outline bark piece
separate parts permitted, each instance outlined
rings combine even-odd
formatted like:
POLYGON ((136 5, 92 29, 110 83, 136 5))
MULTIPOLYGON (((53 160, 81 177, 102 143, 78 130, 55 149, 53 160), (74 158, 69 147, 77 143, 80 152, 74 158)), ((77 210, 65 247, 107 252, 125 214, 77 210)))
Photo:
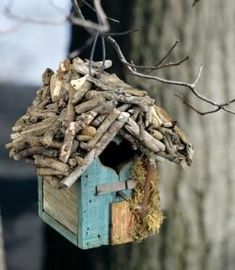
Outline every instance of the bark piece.
POLYGON ((51 77, 50 84, 50 88, 51 98, 53 102, 57 102, 60 99, 62 91, 62 87, 63 81, 58 78, 57 74, 53 74, 51 77))
POLYGON ((121 128, 122 128, 130 116, 127 112, 122 112, 119 116, 117 120, 112 124, 108 130, 104 135, 99 141, 97 145, 97 148, 91 150, 85 157, 83 166, 79 166, 67 177, 62 180, 62 183, 67 187, 71 187, 81 174, 83 174, 87 167, 91 164, 93 160, 99 156, 107 146, 113 139, 121 128))
POLYGON ((43 85, 47 86, 50 85, 51 78, 54 73, 54 71, 52 69, 48 68, 47 68, 42 75, 42 81, 43 85))
POLYGON ((88 112, 78 116, 76 119, 75 125, 76 131, 77 134, 79 132, 87 126, 90 125, 96 116, 98 114, 95 112, 92 111, 88 112))
POLYGON ((42 156, 43 155, 34 155, 34 161, 36 166, 39 167, 48 167, 62 172, 63 173, 68 173, 69 171, 69 166, 66 164, 59 161, 55 159, 50 158, 42 156))
POLYGON ((80 114, 86 112, 95 108, 100 105, 104 102, 105 102, 105 98, 101 97, 97 97, 99 98, 95 98, 80 104, 75 107, 75 110, 77 114, 80 114))
POLYGON ((22 135, 33 136, 39 136, 44 134, 44 133, 48 128, 55 120, 55 118, 53 117, 49 118, 44 120, 44 121, 34 124, 31 125, 30 128, 25 129, 25 130, 18 134, 12 134, 11 138, 13 139, 17 137, 21 137, 22 135))
POLYGON ((140 136, 140 129, 138 125, 133 119, 129 118, 127 123, 124 125, 125 129, 142 142, 144 146, 155 153, 159 152, 160 151, 165 151, 165 145, 161 142, 153 137, 146 131, 144 130, 142 135, 142 139, 140 136))
POLYGON ((158 140, 162 140, 163 138, 163 134, 159 131, 155 129, 154 130, 150 130, 150 134, 155 138, 158 140))
POLYGON ((70 99, 67 105, 66 117, 68 122, 69 123, 75 120, 75 110, 74 106, 71 102, 70 99))
POLYGON ((55 176, 53 175, 58 176, 62 175, 66 176, 70 173, 66 172, 62 172, 51 168, 46 167, 44 168, 37 168, 37 174, 40 176, 55 176))
POLYGON ((72 152, 72 148, 74 139, 76 132, 76 127, 75 122, 71 122, 68 127, 65 133, 64 141, 62 146, 61 149, 59 159, 60 160, 66 164, 72 152))
POLYGON ((77 104, 86 94, 90 89, 91 89, 92 85, 89 81, 86 80, 88 75, 76 80, 72 80, 71 83, 71 84, 76 91, 75 92, 73 96, 72 101, 73 104, 77 104))
POLYGON ((113 100, 111 101, 105 102, 105 103, 93 109, 93 111, 97 112, 97 114, 102 114, 100 115, 110 113, 116 106, 118 103, 117 101, 113 100))
POLYGON ((169 115, 162 107, 158 106, 155 105, 154 108, 156 113, 163 123, 163 126, 166 127, 172 127, 173 125, 173 121, 171 117, 169 115))
POLYGON ((96 117, 92 123, 93 126, 98 127, 104 120, 106 116, 107 115, 99 115, 97 118, 96 117))
POLYGON ((80 146, 81 148, 89 150, 89 149, 93 148, 98 141, 105 133, 112 124, 117 118, 120 114, 121 112, 115 109, 108 115, 106 117, 102 124, 99 127, 96 132, 95 136, 89 142, 85 144, 86 143, 81 143, 80 146))
POLYGON ((125 91, 126 89, 130 89, 134 88, 132 87, 117 77, 117 75, 113 74, 109 74, 105 72, 104 71, 101 75, 100 73, 99 79, 89 76, 88 79, 88 80, 92 82, 99 88, 105 91, 113 91, 115 88, 117 92, 120 91, 125 91))
POLYGON ((14 151, 17 152, 18 152, 26 148, 29 148, 35 146, 39 146, 41 143, 41 137, 37 137, 25 136, 25 135, 18 138, 20 139, 16 141, 16 140, 11 143, 7 146, 13 148, 14 146, 14 151))
POLYGON ((61 122, 57 120, 57 121, 54 122, 47 130, 44 135, 43 140, 43 144, 48 147, 52 145, 55 134, 60 130, 62 126, 62 122, 61 122))
POLYGON ((87 142, 91 140, 93 138, 91 136, 85 135, 77 135, 76 137, 78 141, 83 142, 87 142))
POLYGON ((14 159, 16 160, 20 160, 24 158, 29 157, 33 155, 38 154, 50 157, 57 157, 58 153, 58 151, 57 150, 45 149, 45 147, 39 146, 33 146, 35 147, 28 148, 21 151, 16 154, 14 154, 14 159))
MULTIPOLYGON (((79 58, 77 56, 77 58, 73 60, 73 69, 77 71, 79 73, 83 75, 85 75, 89 74, 89 62, 85 62, 79 58)), ((107 69, 111 67, 112 65, 112 61, 110 60, 105 60, 104 64, 103 61, 93 62, 92 61, 91 74, 92 76, 99 73, 102 67, 104 68, 102 69, 107 69)), ((89 77, 90 79, 90 76, 89 77)))

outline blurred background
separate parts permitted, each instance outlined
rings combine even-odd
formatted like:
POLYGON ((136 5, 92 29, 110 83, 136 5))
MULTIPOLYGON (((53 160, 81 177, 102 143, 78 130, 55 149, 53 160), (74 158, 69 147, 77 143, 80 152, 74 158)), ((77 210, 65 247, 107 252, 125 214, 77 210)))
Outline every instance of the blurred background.
MULTIPOLYGON (((81 47, 88 37, 87 32, 64 21, 71 8, 70 0, 42 0, 38 1, 20 0, 0 0, 0 57, 1 61, 0 78, 0 204, 2 219, 2 239, 0 246, 4 246, 4 254, 0 254, 0 267, 5 263, 7 269, 12 270, 77 269, 94 269, 181 270, 185 269, 206 270, 235 269, 235 215, 233 207, 235 203, 235 153, 235 116, 222 112, 206 116, 200 116, 185 106, 175 97, 174 93, 182 93, 194 104, 202 110, 210 109, 195 98, 192 98, 186 90, 167 85, 162 85, 154 81, 140 80, 127 75, 111 48, 107 46, 108 58, 112 58, 114 65, 113 70, 133 84, 148 91, 178 122, 180 126, 188 134, 196 149, 193 166, 185 171, 169 163, 160 164, 161 199, 165 220, 159 234, 139 244, 130 244, 117 247, 106 247, 84 251, 77 248, 40 221, 37 212, 37 178, 31 167, 23 162, 17 162, 10 160, 4 146, 8 142, 12 125, 23 114, 31 103, 41 83, 41 75, 47 66, 57 70, 58 63, 71 52, 81 47), (6 6, 12 11, 11 18, 6 13, 6 6)), ((191 60, 179 67, 161 70, 159 74, 164 77, 186 81, 193 81, 202 63, 204 69, 198 88, 203 94, 217 101, 222 102, 235 97, 234 87, 235 83, 235 31, 235 1, 201 0, 192 8, 192 0, 151 0, 147 1, 135 0, 105 0, 101 1, 108 16, 119 19, 120 23, 111 23, 112 31, 122 31, 137 28, 138 32, 117 39, 126 57, 137 64, 154 65, 176 40, 180 40, 180 44, 169 60, 176 61, 188 55, 191 60)), ((93 11, 80 1, 85 17, 95 20, 93 11)), ((90 47, 81 52, 81 57, 89 58, 90 47)), ((98 44, 94 59, 101 59, 100 45, 98 44)))

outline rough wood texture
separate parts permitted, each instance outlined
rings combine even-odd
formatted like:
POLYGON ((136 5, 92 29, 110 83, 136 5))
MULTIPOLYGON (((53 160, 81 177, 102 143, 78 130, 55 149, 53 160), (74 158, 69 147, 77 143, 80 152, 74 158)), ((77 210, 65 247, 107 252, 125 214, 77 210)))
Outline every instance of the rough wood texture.
POLYGON ((62 190, 57 190, 53 187, 46 181, 43 181, 43 210, 48 213, 51 217, 61 224, 69 230, 74 233, 77 234, 77 210, 76 185, 72 186, 70 189, 62 190))
POLYGON ((123 191, 123 190, 134 189, 136 185, 136 182, 132 180, 130 180, 126 181, 113 183, 109 183, 98 185, 97 184, 96 191, 97 195, 100 195, 112 192, 123 191))
POLYGON ((132 226, 133 222, 133 217, 129 207, 129 203, 125 201, 124 202, 112 203, 111 209, 112 217, 112 227, 111 232, 112 230, 111 237, 111 243, 114 245, 122 244, 127 243, 133 241, 133 239, 131 235, 132 226))
MULTIPOLYGON (((234 156, 235 142, 234 138, 235 130, 234 117, 221 113, 205 117, 200 117, 175 99, 174 92, 174 87, 165 86, 152 81, 131 79, 141 86, 151 90, 151 95, 156 97, 169 112, 170 114, 175 116, 196 147, 193 166, 189 170, 183 171, 168 163, 164 163, 161 168, 161 199, 165 216, 164 224, 158 236, 148 240, 139 245, 134 245, 111 250, 110 260, 116 269, 141 270, 153 270, 157 269, 166 270, 219 270, 223 269, 234 270, 235 230, 235 217, 234 213, 235 197, 235 175, 234 156)), ((151 1, 144 1, 138 0, 132 3, 133 13, 132 26, 140 29, 139 34, 130 36, 132 44, 129 48, 133 53, 128 58, 133 59, 134 63, 147 65, 156 63, 176 39, 181 41, 179 47, 174 53, 172 60, 181 59, 186 55, 191 55, 191 61, 179 68, 162 71, 163 76, 180 78, 190 82, 198 71, 200 64, 204 64, 204 69, 199 86, 203 94, 210 96, 217 100, 225 100, 234 96, 235 74, 235 34, 234 30, 235 20, 235 1, 229 0, 225 1, 215 0, 200 1, 193 9, 190 4, 194 1, 165 0, 151 1)), ((99 270, 109 269, 102 262, 99 270)))

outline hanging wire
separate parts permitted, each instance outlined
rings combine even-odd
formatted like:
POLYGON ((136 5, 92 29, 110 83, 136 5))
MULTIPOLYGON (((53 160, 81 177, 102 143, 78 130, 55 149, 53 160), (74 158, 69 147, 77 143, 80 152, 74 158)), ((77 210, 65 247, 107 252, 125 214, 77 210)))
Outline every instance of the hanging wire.
POLYGON ((91 51, 90 55, 89 68, 89 75, 92 76, 92 71, 91 73, 92 69, 92 65, 94 57, 94 54, 98 38, 100 33, 97 31, 95 35, 91 51))

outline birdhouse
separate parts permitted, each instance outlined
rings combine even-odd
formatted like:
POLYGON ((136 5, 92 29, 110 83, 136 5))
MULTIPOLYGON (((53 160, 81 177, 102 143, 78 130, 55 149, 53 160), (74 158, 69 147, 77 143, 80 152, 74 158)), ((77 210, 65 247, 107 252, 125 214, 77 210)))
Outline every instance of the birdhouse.
POLYGON ((20 118, 12 129, 11 142, 6 147, 10 149, 10 156, 16 160, 24 159, 36 167, 39 185, 39 214, 42 219, 79 248, 86 249, 106 245, 115 245, 135 241, 139 241, 158 231, 163 220, 159 200, 157 163, 166 159, 172 162, 183 165, 191 165, 193 146, 189 143, 188 139, 162 107, 158 106, 152 98, 144 91, 137 89, 122 81, 115 75, 99 70, 110 66, 110 61, 106 61, 104 66, 100 62, 93 63, 91 69, 88 62, 76 58, 70 61, 67 60, 61 63, 57 72, 47 69, 43 75, 43 85, 39 90, 35 99, 25 115, 20 118))
POLYGON ((131 197, 131 193, 135 185, 134 181, 129 179, 134 156, 129 156, 129 160, 120 161, 121 148, 124 154, 131 155, 132 149, 125 149, 122 147, 128 147, 128 143, 120 142, 118 143, 114 140, 104 151, 99 158, 94 159, 91 164, 87 169, 70 188, 62 189, 56 189, 46 181, 39 177, 39 214, 44 221, 77 246, 83 249, 97 247, 103 245, 124 243, 134 241, 129 233, 131 226, 131 214, 128 201, 131 197), (115 162, 116 158, 120 163, 115 162))

